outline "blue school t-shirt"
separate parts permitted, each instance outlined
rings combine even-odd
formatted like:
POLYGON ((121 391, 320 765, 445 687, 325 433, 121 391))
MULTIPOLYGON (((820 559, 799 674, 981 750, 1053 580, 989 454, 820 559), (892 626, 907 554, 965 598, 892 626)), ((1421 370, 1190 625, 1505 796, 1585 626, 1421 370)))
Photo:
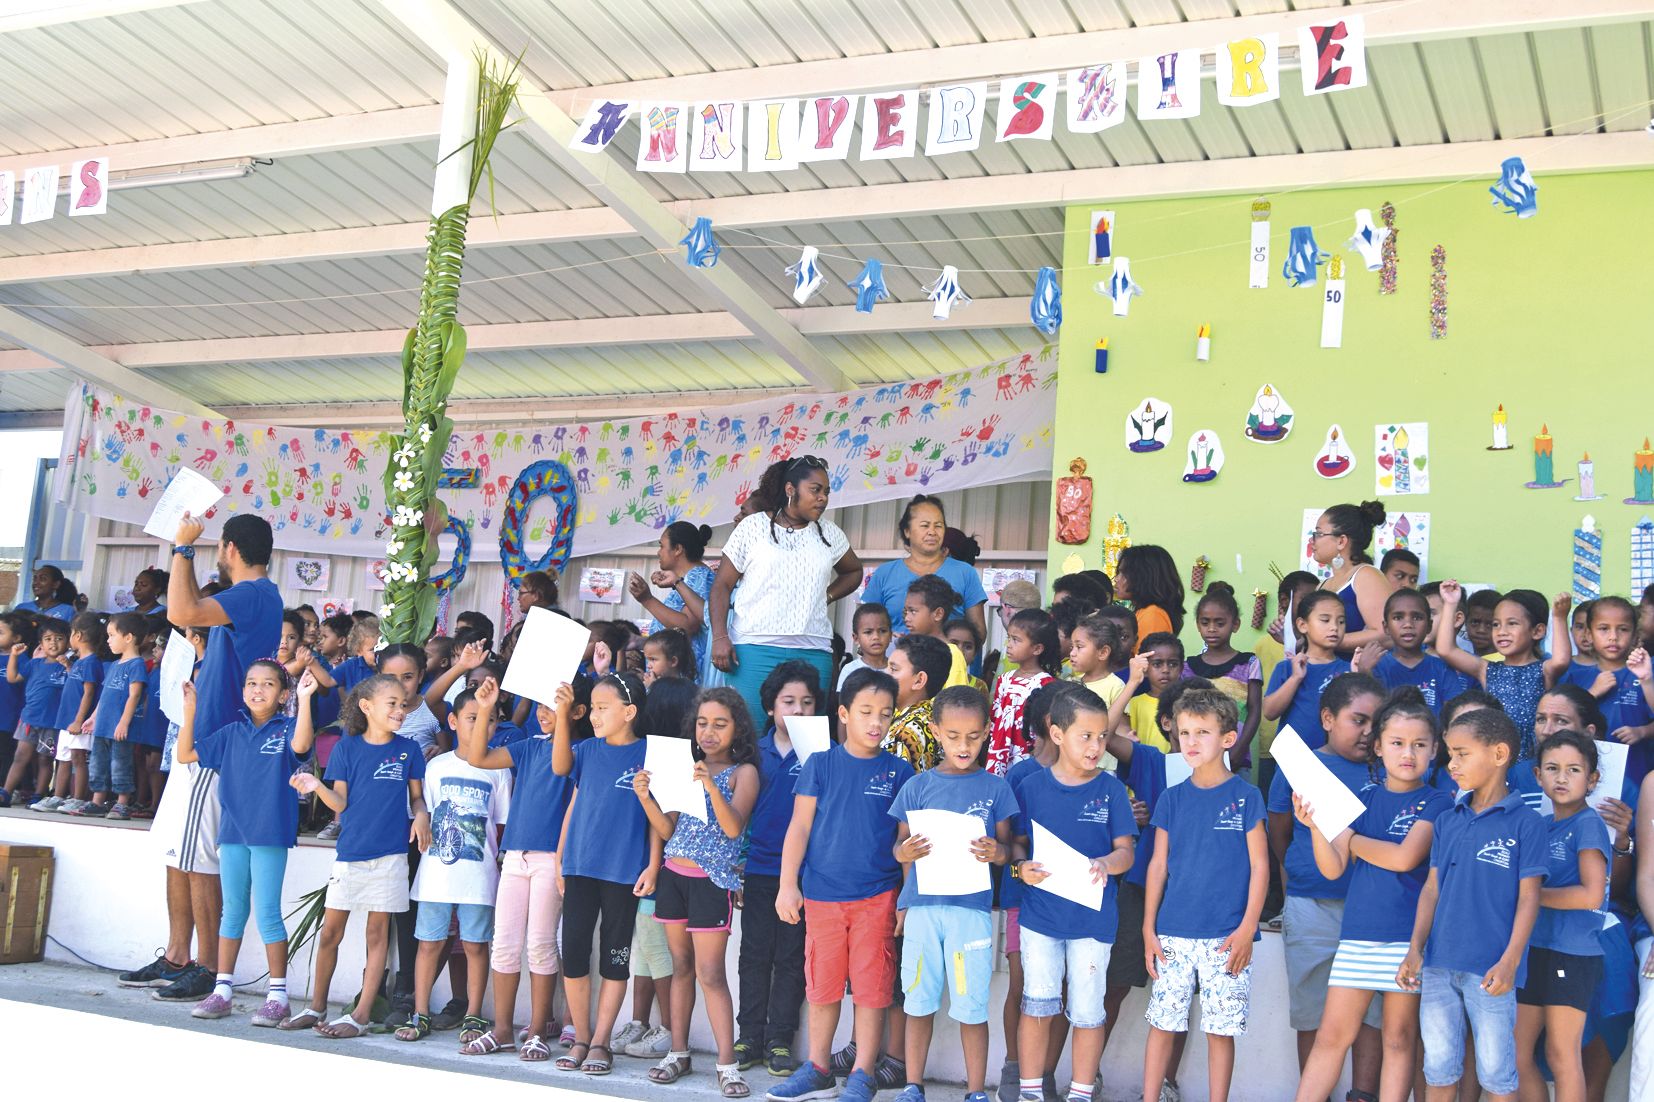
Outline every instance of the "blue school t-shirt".
POLYGON ((230 623, 210 627, 204 655, 196 677, 196 730, 212 731, 234 721, 242 710, 243 685, 248 668, 255 660, 272 657, 278 649, 283 610, 277 586, 266 577, 241 581, 208 599, 216 602, 230 623))
POLYGON ((73 604, 66 602, 55 604, 49 608, 42 608, 36 601, 28 600, 15 605, 13 611, 22 612, 30 612, 68 622, 73 620, 76 615, 73 604))
POLYGON ((1242 777, 1232 776, 1213 788, 1200 788, 1191 779, 1165 789, 1158 800, 1148 825, 1167 833, 1169 849, 1168 876, 1155 926, 1157 935, 1197 939, 1225 938, 1235 931, 1244 919, 1249 899, 1251 870, 1248 836, 1266 817, 1263 795, 1242 777))
MULTIPOLYGON (((1348 892, 1351 872, 1348 868, 1338 880, 1332 881, 1322 876, 1315 861, 1309 829, 1293 816, 1292 791, 1284 770, 1275 775, 1269 792, 1267 810, 1272 813, 1283 813, 1293 817, 1293 835, 1283 862, 1287 895, 1305 898, 1343 900, 1348 892)), ((1317 751, 1321 760, 1352 793, 1362 797, 1374 780, 1367 764, 1354 762, 1325 751, 1317 751)))
MULTIPOLYGON (((1021 786, 1030 777, 1044 771, 1046 767, 1032 756, 1018 760, 1007 772, 1005 777, 1020 810, 1026 808, 1021 795, 1021 786)), ((1008 910, 1020 907, 1025 889, 1021 881, 1009 875, 1008 865, 1003 868, 1001 876, 999 901, 1001 909, 1008 910)), ((1013 833, 1019 832, 1021 828, 1020 823, 1013 826, 1013 833)))
MULTIPOLYGON (((130 687, 134 682, 147 687, 147 670, 142 658, 134 657, 106 664, 102 687, 94 714, 92 734, 97 738, 112 739, 130 696, 130 687)), ((128 727, 128 738, 139 732, 145 712, 146 702, 141 694, 128 727)))
POLYGON ((29 660, 20 670, 25 679, 23 704, 20 719, 31 727, 47 729, 56 727, 62 690, 69 672, 59 660, 37 657, 29 660))
POLYGON ((588 738, 575 746, 571 779, 574 787, 576 809, 570 820, 561 856, 565 876, 580 876, 632 886, 648 865, 650 857, 648 820, 632 785, 635 774, 644 768, 646 744, 642 737, 627 745, 615 746, 600 738, 588 738))
POLYGON ((374 675, 375 671, 372 665, 359 656, 351 656, 330 669, 330 674, 336 683, 338 693, 341 700, 356 685, 374 675))
MULTIPOLYGON (((1599 703, 1608 729, 1601 735, 1610 739, 1615 731, 1623 727, 1640 727, 1654 722, 1654 710, 1650 709, 1641 685, 1634 674, 1623 668, 1614 672, 1615 686, 1599 703)), ((1626 766, 1627 784, 1638 784, 1654 765, 1654 738, 1646 738, 1631 744, 1626 766)))
MULTIPOLYGON (((21 682, 15 684, 0 676, 0 733, 7 733, 15 731, 19 723, 24 701, 25 684, 21 682)), ((27 663, 19 663, 19 675, 23 675, 27 663)))
MULTIPOLYGON (((1400 942, 1410 940, 1413 930, 1417 900, 1429 873, 1428 855, 1415 869, 1398 873, 1352 857, 1341 936, 1345 940, 1400 942)), ((1418 822, 1433 823, 1454 804, 1453 796, 1428 784, 1407 792, 1394 792, 1380 784, 1367 789, 1363 796, 1367 808, 1351 827, 1357 835, 1387 843, 1400 844, 1418 822)))
MULTIPOLYGON (((1548 842, 1545 822, 1513 793, 1479 813, 1472 810, 1468 792, 1436 820, 1430 863, 1437 875, 1438 900, 1423 959, 1424 966, 1470 972, 1479 975, 1493 967, 1508 948, 1522 878, 1544 877, 1548 870, 1548 842)), ((1525 946, 1514 980, 1517 989, 1526 981, 1526 950, 1525 946)))
MULTIPOLYGON (((1036 822, 1071 847, 1090 858, 1105 857, 1113 851, 1115 837, 1138 835, 1125 786, 1111 774, 1103 772, 1081 785, 1064 785, 1048 767, 1025 781, 1019 791, 1019 802, 1024 809, 1019 818, 1017 834, 1030 838, 1030 860, 1040 862, 1038 847, 1031 842, 1032 824, 1036 822)), ((1019 920, 1021 927, 1058 940, 1089 939, 1113 943, 1118 924, 1116 877, 1107 878, 1101 908, 1095 911, 1034 885, 1025 885, 1019 920)))
MULTIPOLYGON (((975 816, 983 822, 983 835, 995 838, 997 824, 1014 820, 1018 812, 1018 805, 1005 778, 981 770, 969 773, 945 773, 932 769, 916 775, 902 787, 888 813, 898 822, 909 823, 908 814, 916 810, 942 810, 975 816)), ((897 902, 899 910, 917 906, 952 906, 987 912, 992 908, 992 886, 979 892, 965 895, 928 895, 919 893, 917 867, 908 872, 897 902)), ((910 825, 910 833, 921 833, 910 825)))
MULTIPOLYGON (((311 754, 298 755, 293 749, 294 718, 276 715, 258 727, 246 712, 232 723, 196 737, 196 748, 202 767, 219 772, 219 799, 222 810, 219 843, 290 848, 296 844, 299 819, 299 795, 288 782, 311 754)), ((369 800, 371 788, 388 787, 365 782, 359 785, 347 778, 347 816, 357 813, 359 800, 369 800)), ((399 852, 406 848, 406 820, 398 824, 399 852)), ((339 751, 344 751, 346 743, 364 744, 360 737, 349 737, 340 744, 339 751)), ((341 754, 336 751, 330 760, 329 779, 341 754)), ((341 851, 340 860, 365 859, 346 857, 341 851)), ((345 843, 342 835, 339 846, 343 852, 345 843)))
POLYGON ((1373 674, 1389 691, 1404 686, 1412 686, 1419 689, 1426 702, 1439 718, 1443 704, 1464 690, 1466 682, 1462 675, 1450 668, 1442 658, 1428 653, 1411 669, 1399 661, 1393 653, 1385 653, 1374 667, 1373 674))
MULTIPOLYGON (((1311 749, 1318 749, 1326 743, 1326 734, 1320 719, 1320 699, 1328 683, 1336 677, 1351 670, 1350 663, 1341 658, 1324 663, 1309 663, 1291 704, 1279 719, 1279 728, 1291 727, 1311 749)), ((1292 662, 1283 660, 1274 667, 1265 694, 1266 696, 1283 686, 1293 672, 1292 662)))
MULTIPOLYGON (((563 827, 563 821, 573 790, 572 778, 555 774, 551 762, 552 740, 524 738, 520 728, 509 726, 518 737, 504 745, 512 760, 513 782, 512 808, 500 846, 501 851, 554 852, 559 848, 563 827)), ((491 749, 500 735, 499 728, 490 743, 491 749)))
POLYGON ((777 748, 773 729, 758 744, 760 790, 749 820, 749 844, 746 863, 747 875, 779 876, 783 845, 793 812, 795 789, 802 765, 794 748, 783 757, 777 748))
MULTIPOLYGON (((92 723, 98 699, 97 690, 101 688, 104 664, 95 656, 89 655, 74 661, 64 680, 55 726, 64 731, 73 724, 79 712, 84 695, 84 686, 90 684, 94 687, 93 710, 87 713, 86 722, 92 723)), ((84 727, 82 733, 89 733, 84 727)))
POLYGON ((326 781, 345 781, 347 806, 342 816, 336 856, 340 861, 365 861, 406 852, 409 844, 410 803, 409 781, 423 780, 426 764, 422 751, 413 740, 395 735, 387 744, 373 745, 364 736, 346 735, 334 748, 326 772, 326 781))
POLYGON ((915 773, 903 759, 883 751, 869 758, 855 757, 841 744, 811 755, 800 771, 794 794, 817 799, 816 811, 802 867, 801 892, 806 899, 822 902, 841 902, 867 899, 895 888, 902 877, 893 850, 897 827, 888 813, 900 789, 915 773))
POLYGON ((139 715, 129 729, 129 740, 139 746, 159 749, 164 746, 167 720, 159 704, 160 681, 159 662, 147 668, 144 675, 145 693, 139 715))
MULTIPOLYGON (((889 614, 893 632, 898 635, 906 633, 904 610, 908 588, 920 575, 911 570, 903 560, 891 560, 878 567, 867 581, 862 601, 884 605, 889 614)), ((974 567, 950 557, 943 560, 934 575, 947 582, 962 600, 949 611, 949 619, 962 617, 966 610, 983 604, 988 600, 979 575, 974 567)))
MULTIPOLYGON (((1544 820, 1548 842, 1545 887, 1549 889, 1574 887, 1580 884, 1580 855, 1589 849, 1602 853, 1607 868, 1611 871, 1613 862, 1611 833, 1595 809, 1586 807, 1562 821, 1548 815, 1544 820)), ((1575 909, 1559 910, 1541 907, 1530 940, 1530 944, 1577 956, 1600 956, 1603 951, 1599 936, 1604 921, 1600 909, 1575 909)))
MULTIPOLYGON (((312 697, 312 719, 313 729, 318 732, 334 724, 339 717, 343 695, 339 688, 325 689, 319 685, 312 697)), ((333 667, 318 654, 315 661, 331 676, 335 676, 333 667)))
MULTIPOLYGON (((1166 753, 1158 748, 1139 743, 1133 747, 1123 780, 1133 796, 1147 805, 1151 822, 1160 797, 1166 790, 1166 753)), ((1147 872, 1157 844, 1157 836, 1153 830, 1145 830, 1138 840, 1133 866, 1124 877, 1127 881, 1141 886, 1146 884, 1147 872)))

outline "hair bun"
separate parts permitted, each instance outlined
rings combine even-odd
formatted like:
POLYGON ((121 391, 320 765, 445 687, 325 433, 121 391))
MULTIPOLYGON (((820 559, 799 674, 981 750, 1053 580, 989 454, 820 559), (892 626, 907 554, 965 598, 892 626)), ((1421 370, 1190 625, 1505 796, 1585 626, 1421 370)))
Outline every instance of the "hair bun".
POLYGON ((1225 594, 1233 596, 1235 592, 1233 585, 1224 581, 1216 580, 1207 584, 1206 589, 1209 594, 1225 594))
POLYGON ((705 523, 698 527, 697 531, 703 543, 709 543, 713 535, 713 529, 705 523))
POLYGON ((1363 517, 1369 521, 1375 528, 1383 525, 1387 518, 1387 511, 1383 504, 1375 500, 1371 500, 1360 503, 1359 509, 1363 517))

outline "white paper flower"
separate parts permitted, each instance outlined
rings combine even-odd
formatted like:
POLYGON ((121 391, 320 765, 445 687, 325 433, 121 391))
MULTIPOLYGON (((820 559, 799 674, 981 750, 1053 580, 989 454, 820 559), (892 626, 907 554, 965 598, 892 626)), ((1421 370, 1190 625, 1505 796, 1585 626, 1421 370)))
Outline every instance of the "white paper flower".
POLYGON ((402 468, 406 468, 409 464, 411 460, 417 456, 417 450, 411 444, 407 444, 394 453, 394 457, 402 468))
POLYGON ((416 527, 420 525, 424 515, 422 510, 413 509, 405 505, 397 505, 391 520, 395 527, 416 527))
POLYGON ((400 492, 407 492, 413 489, 415 483, 415 479, 412 473, 405 470, 397 473, 394 478, 393 483, 394 489, 400 492))

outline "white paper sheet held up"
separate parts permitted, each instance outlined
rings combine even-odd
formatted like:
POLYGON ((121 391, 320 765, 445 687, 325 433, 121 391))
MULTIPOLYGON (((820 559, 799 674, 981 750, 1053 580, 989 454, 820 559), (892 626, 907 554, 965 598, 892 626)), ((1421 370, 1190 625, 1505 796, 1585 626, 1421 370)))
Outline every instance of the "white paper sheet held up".
POLYGON ((1314 813, 1313 820, 1318 831, 1330 842, 1364 812, 1365 806, 1361 799, 1344 784, 1290 726, 1282 726, 1271 746, 1271 753, 1294 793, 1310 805, 1314 813))
POLYGON ((705 788, 693 778, 692 743, 686 739, 668 736, 646 736, 645 768, 650 774, 650 792, 664 813, 678 812, 706 822, 706 805, 705 788))
POLYGON ((947 896, 971 894, 991 890, 989 864, 979 861, 971 850, 971 845, 986 834, 980 816, 936 809, 916 809, 908 812, 907 821, 910 835, 923 835, 931 844, 931 853, 915 862, 918 891, 924 895, 947 896))
MULTIPOLYGON (((1166 753, 1165 759, 1166 787, 1171 787, 1181 783, 1192 776, 1192 768, 1181 753, 1166 753)), ((1229 751, 1224 751, 1224 765, 1226 769, 1230 768, 1230 758, 1229 751)))
POLYGON ((1033 887, 1052 893, 1093 910, 1100 910, 1107 879, 1093 882, 1090 859, 1036 821, 1031 821, 1032 859, 1051 875, 1033 887))
POLYGON ((1599 781, 1596 787, 1587 797, 1587 804, 1594 809, 1600 808, 1602 801, 1610 798, 1620 800, 1622 796, 1628 753, 1631 746, 1612 740, 1596 740, 1599 781))
POLYGON ((180 520, 186 511, 198 519, 222 498, 223 494, 218 486, 192 469, 180 468, 157 502, 150 519, 144 529, 145 533, 160 539, 171 541, 175 538, 180 520))
POLYGON ((541 704, 552 705, 558 684, 571 683, 578 670, 590 638, 590 630, 572 619, 543 608, 530 608, 501 686, 503 691, 525 697, 541 704))
POLYGON ((832 747, 828 716, 789 716, 787 720, 787 730, 790 736, 801 766, 812 754, 826 750, 832 747))
POLYGON ((183 686, 191 677, 196 656, 193 647, 182 633, 173 630, 170 636, 161 661, 159 684, 159 705, 164 715, 173 722, 181 725, 183 721, 183 686))

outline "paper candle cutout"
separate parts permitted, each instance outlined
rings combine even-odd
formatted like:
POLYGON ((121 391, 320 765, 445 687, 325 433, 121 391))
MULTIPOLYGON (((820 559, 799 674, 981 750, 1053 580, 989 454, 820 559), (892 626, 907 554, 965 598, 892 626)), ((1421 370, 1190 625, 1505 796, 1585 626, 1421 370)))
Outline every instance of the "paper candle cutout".
POLYGON ((1641 594, 1654 580, 1654 521, 1645 514, 1633 528, 1631 534, 1631 592, 1641 594))
POLYGON ((1444 246, 1438 244, 1433 248, 1431 257, 1430 336, 1432 340, 1444 339, 1447 334, 1447 274, 1446 263, 1447 255, 1444 246))
POLYGON ((1099 374, 1108 373, 1108 337, 1098 339, 1095 349, 1095 372, 1099 374))
POLYGON ((1150 397, 1128 414, 1125 436, 1127 446, 1130 451, 1140 453, 1159 451, 1168 444, 1172 433, 1172 406, 1158 398, 1150 397))
POLYGON ((1295 226, 1291 228, 1288 253, 1282 269, 1283 275, 1294 288, 1316 284, 1318 266, 1326 261, 1327 255, 1318 248, 1311 226, 1295 226))
POLYGON ((1502 204, 1506 207, 1506 213, 1515 213, 1521 219, 1531 218, 1537 211, 1537 186, 1521 157, 1512 157, 1502 161, 1500 181, 1489 188, 1495 206, 1502 204))
POLYGON ((1111 210, 1091 211, 1091 235, 1089 247, 1090 253, 1089 262, 1094 265, 1111 264, 1113 257, 1112 243, 1115 224, 1115 212, 1111 210))
POLYGON ((818 262, 818 249, 814 246, 804 246, 799 261, 785 269, 786 274, 794 276, 794 288, 792 294, 794 301, 803 306, 823 284, 825 275, 818 262))
POLYGON ((1194 562, 1191 570, 1190 583, 1190 591, 1197 593, 1203 593, 1205 586, 1207 573, 1211 565, 1210 560, 1202 554, 1194 562))
POLYGON ((1121 551, 1132 545, 1128 526, 1121 514, 1117 513, 1112 516, 1107 525, 1103 544, 1104 552, 1102 569, 1112 580, 1117 573, 1121 551))
POLYGON ((1375 482, 1376 493, 1380 495, 1424 494, 1429 492, 1428 439, 1428 424, 1419 422, 1375 426, 1375 449, 1377 466, 1375 482))
POLYGON ((868 259, 861 272, 846 285, 857 293, 856 312, 872 313, 876 302, 889 298, 882 271, 882 262, 876 259, 868 259))
POLYGON ((1035 289, 1030 302, 1030 317, 1034 326, 1047 336, 1055 335, 1062 322, 1061 293, 1054 267, 1047 266, 1039 269, 1035 289))
POLYGON ((1323 311, 1320 341, 1320 348, 1341 348, 1345 293, 1345 282, 1343 278, 1343 257, 1335 256, 1330 259, 1327 282, 1323 295, 1323 311))
POLYGON ((1257 393, 1246 420, 1245 434, 1248 438, 1261 443, 1275 443, 1285 439, 1291 431, 1294 413, 1291 407, 1270 384, 1265 384, 1257 393))
POLYGON ((1265 199, 1257 199, 1251 205, 1249 289, 1263 289, 1268 287, 1270 244, 1270 225, 1271 203, 1265 199))
POLYGON ((1601 532, 1596 529, 1594 517, 1588 514, 1573 535, 1573 595, 1576 602, 1593 600, 1601 596, 1601 556, 1603 541, 1601 532))
POLYGON ((1493 414, 1492 436, 1493 441, 1487 450, 1510 450, 1508 435, 1508 417, 1501 403, 1493 414))
POLYGON ((1534 438, 1534 479, 1525 485, 1529 489, 1546 489, 1562 487, 1566 481, 1557 481, 1554 476, 1554 441, 1548 430, 1548 424, 1544 424, 1539 435, 1534 438))
POLYGON ((1195 359, 1199 362, 1208 362, 1210 358, 1211 343, 1210 326, 1202 323, 1197 330, 1195 359))
POLYGON ((1385 229, 1385 236, 1381 246, 1380 293, 1384 295, 1393 295, 1396 291, 1397 267, 1397 249, 1398 235, 1395 225, 1395 207, 1387 202, 1381 205, 1379 213, 1385 229))
POLYGON ((1086 474, 1087 464, 1082 458, 1075 458, 1069 465, 1070 475, 1058 480, 1056 509, 1058 524, 1057 539, 1059 543, 1073 545, 1083 544, 1089 539, 1093 494, 1093 482, 1086 474))
POLYGON ((698 218, 685 236, 678 243, 686 246, 686 264, 693 267, 710 268, 716 265, 721 250, 712 237, 712 223, 710 218, 702 216, 698 218))
POLYGON ((1197 431, 1189 440, 1188 456, 1182 480, 1187 483, 1206 483, 1215 480, 1224 463, 1224 456, 1220 440, 1216 432, 1210 429, 1197 431))
POLYGON ((923 289, 928 297, 933 303, 933 320, 946 320, 955 306, 969 305, 971 301, 960 287, 957 267, 947 264, 935 281, 923 289))
POLYGON ((1319 476, 1328 479, 1335 479, 1345 477, 1354 469, 1355 461, 1354 456, 1343 439, 1341 428, 1337 423, 1329 428, 1324 445, 1314 461, 1314 469, 1319 476))
POLYGON ((1143 289, 1131 279, 1129 258, 1117 255, 1113 260, 1113 271, 1110 279, 1103 284, 1099 284, 1099 291, 1106 287, 1105 293, 1112 299, 1114 317, 1128 317, 1131 297, 1143 295, 1143 289))
POLYGON ((1268 600, 1266 592, 1262 589, 1255 589, 1253 595, 1253 605, 1250 623, 1254 630, 1261 629, 1266 622, 1268 606, 1268 600))
POLYGON ((1642 447, 1634 455, 1634 496, 1624 500, 1625 504, 1654 504, 1654 449, 1651 448, 1649 439, 1645 437, 1642 447))
POLYGON ((1364 208, 1355 211, 1356 231, 1346 244, 1346 247, 1359 253, 1368 271, 1379 271, 1383 265, 1382 244, 1390 231, 1375 226, 1371 210, 1364 208))
POLYGON ((1597 493, 1594 478, 1594 464, 1587 451, 1577 465, 1578 493, 1574 500, 1581 501, 1599 500, 1603 495, 1597 493))

